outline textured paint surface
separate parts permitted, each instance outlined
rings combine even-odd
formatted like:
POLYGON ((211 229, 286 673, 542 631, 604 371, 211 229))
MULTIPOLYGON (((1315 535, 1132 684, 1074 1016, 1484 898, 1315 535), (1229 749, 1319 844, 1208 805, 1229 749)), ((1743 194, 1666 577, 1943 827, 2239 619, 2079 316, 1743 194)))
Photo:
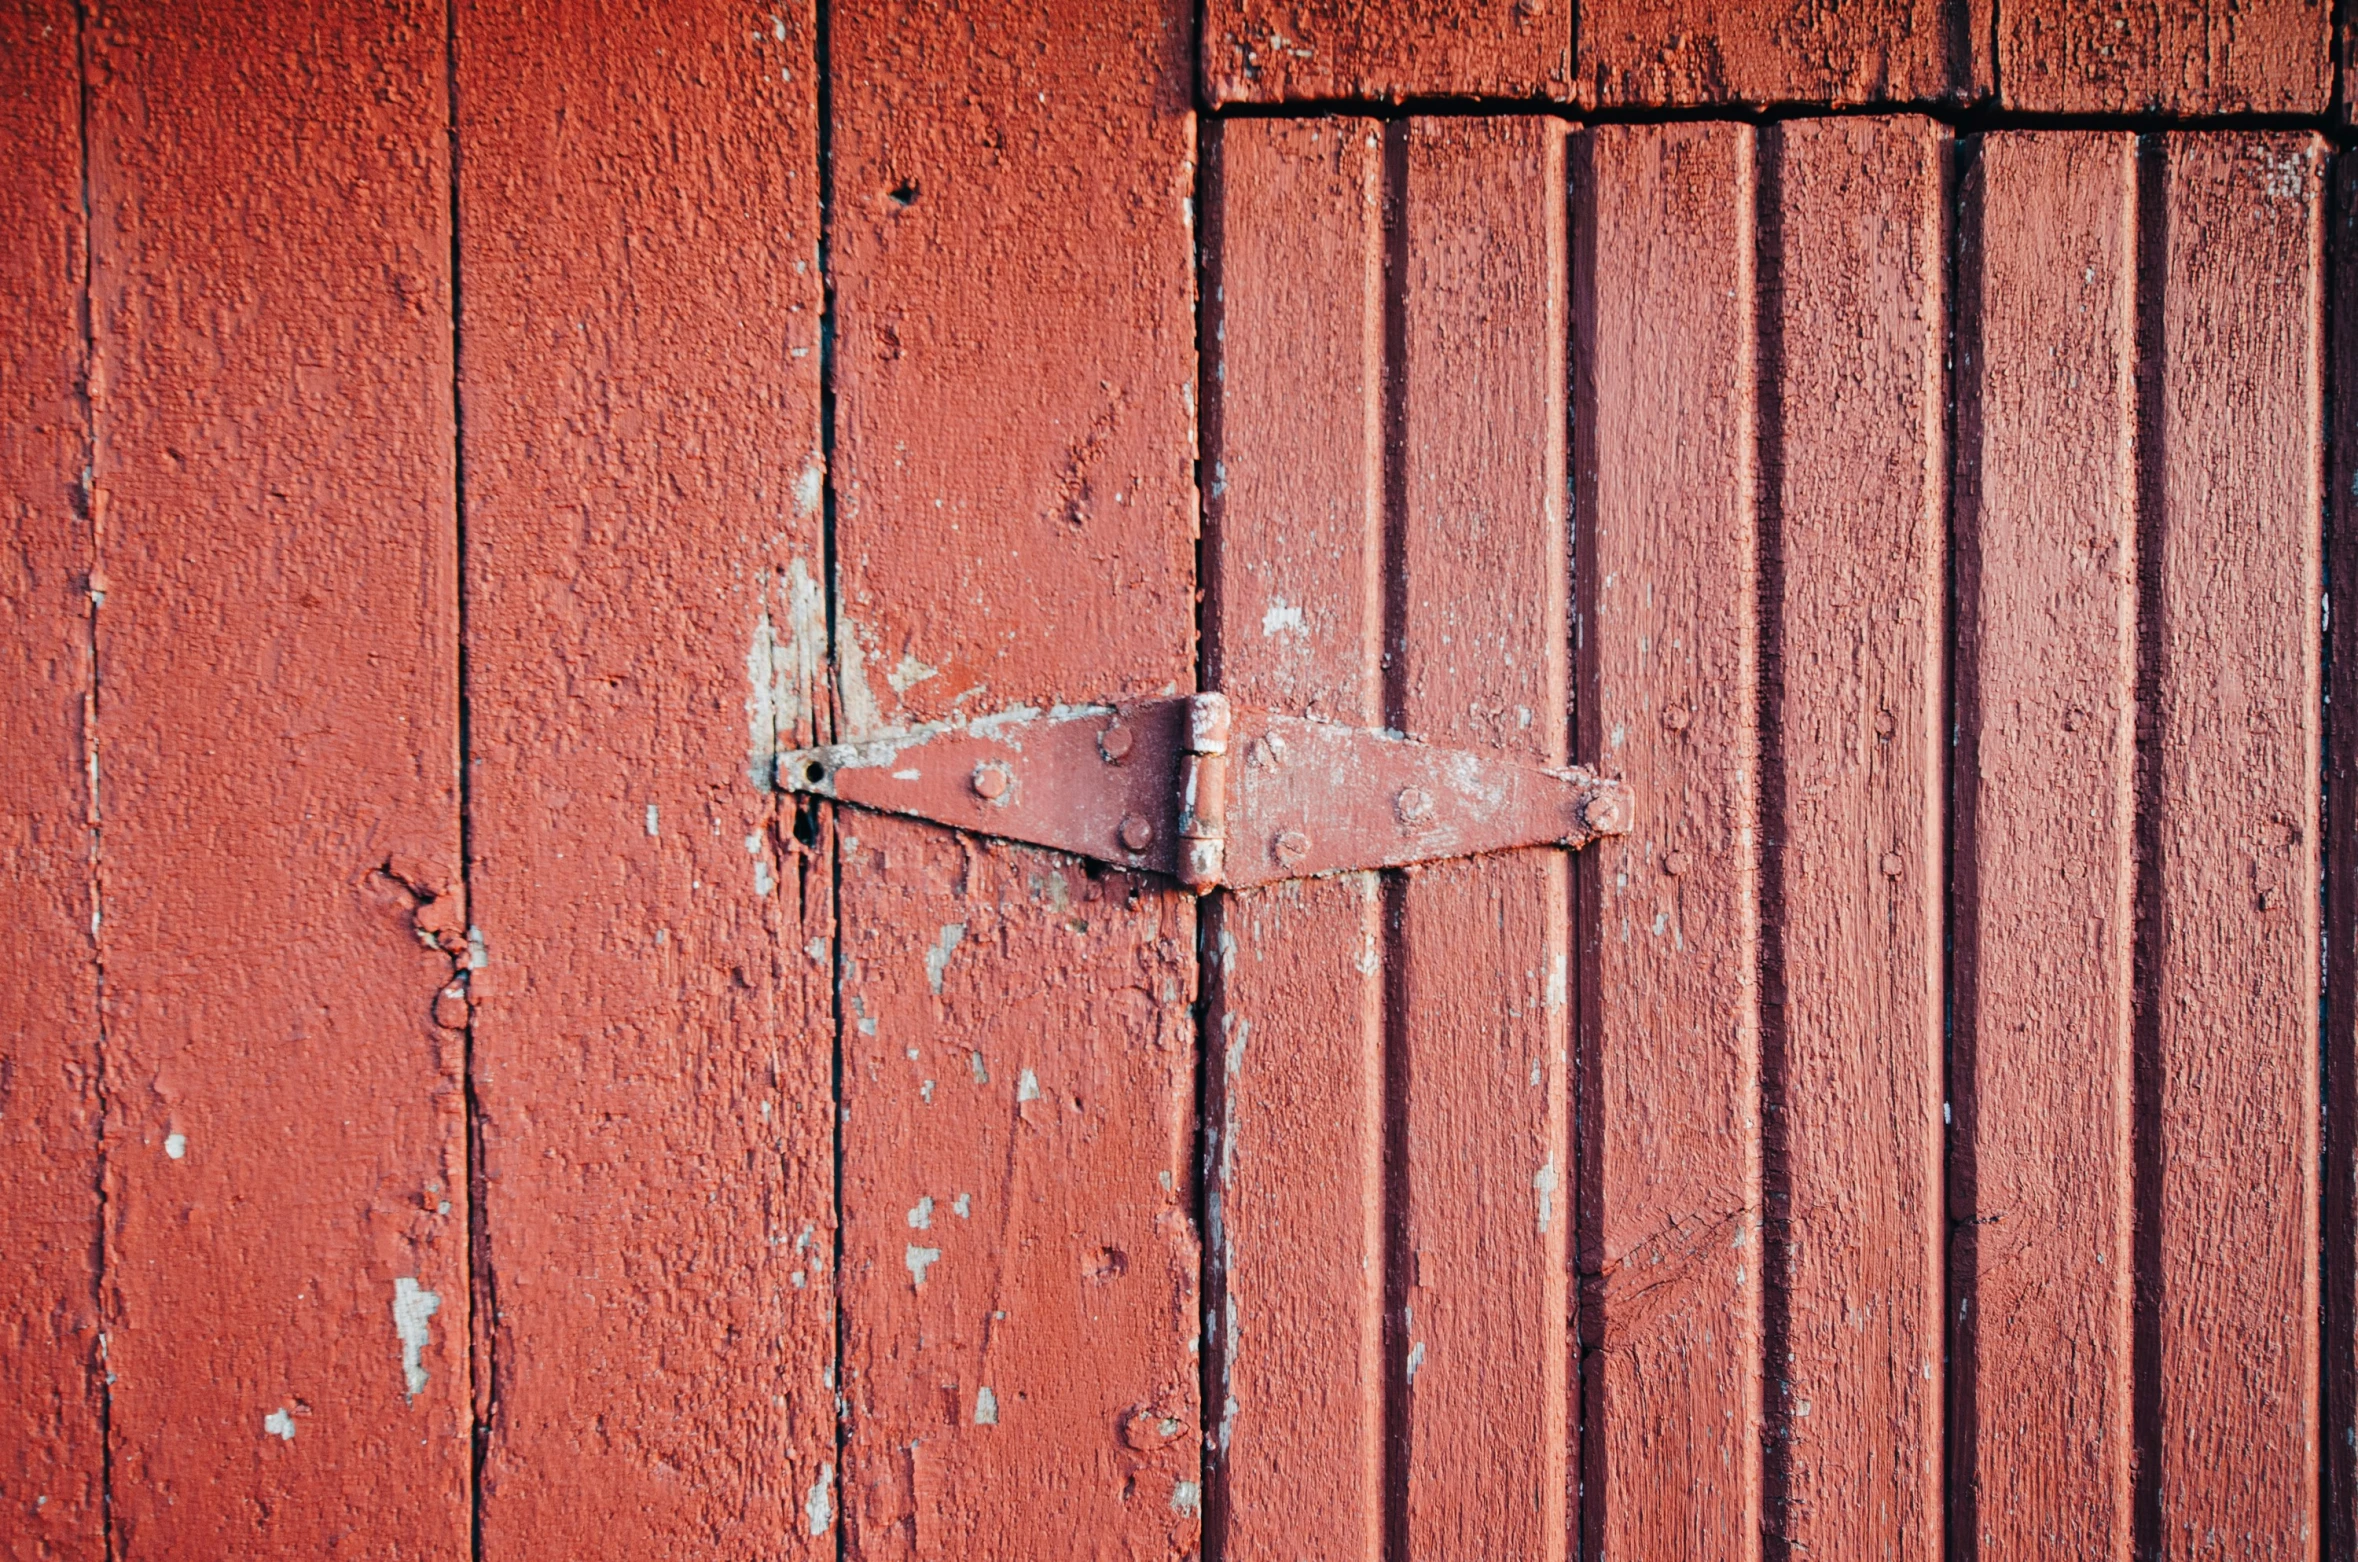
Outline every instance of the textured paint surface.
MULTIPOLYGON (((1568 1085, 1567 854, 1526 850, 1408 872, 1389 902, 1387 979, 1397 1053, 1386 1062, 1395 1095, 1400 1313, 1387 1320, 1404 1375, 1394 1454, 1407 1553, 1422 1557, 1562 1557, 1568 1548, 1569 1246, 1572 1200, 1568 1085)), ((1565 182, 1564 129, 1554 120, 1412 120, 1405 150, 1400 458, 1395 569, 1401 577, 1390 702, 1399 729, 1429 740, 1562 761, 1567 743, 1565 182)))
POLYGON ((1767 142, 1775 197, 1762 201, 1777 275, 1764 278, 1764 373, 1776 400, 1763 486, 1774 507, 1769 597, 1779 614, 1771 666, 1772 1016, 1767 1037, 1771 1257, 1781 1288, 1769 1341, 1773 1384, 1770 1480, 1787 1505, 1784 1534, 1796 1553, 1931 1558, 1941 1555, 1942 1211, 1942 623, 1947 586, 1944 553, 1944 131, 1920 119, 1826 119, 1784 125, 1767 142))
POLYGON ((1957 709, 1953 1099, 1956 1155, 1949 1192, 1958 1303, 1952 1473, 1961 1506, 1953 1516, 1986 1555, 2126 1556, 2130 1534, 2131 1044, 2136 585, 2134 452, 2136 197, 2133 139, 2108 133, 1986 137, 1966 181, 1960 271, 1957 709))
POLYGON ((1351 0, 1209 0, 1204 12, 1202 67, 1205 93, 1213 104, 1315 100, 1394 100, 1425 95, 1563 99, 1570 95, 1574 0, 1414 0, 1370 6, 1351 0))
MULTIPOLYGON (((2349 826, 2358 811, 2358 659, 2345 597, 2328 614, 2328 762, 2325 830, 2327 1027, 2323 1052, 2327 1097, 2321 1216, 2323 1232, 2322 1434, 2324 1442, 2324 1538, 2326 1555, 2339 1559, 2358 1554, 2358 1350, 2336 1348, 2334 1342, 2358 1338, 2358 831, 2349 826)), ((2358 161, 2344 153, 2333 162, 2329 249, 2330 386, 2358 385, 2358 314, 2341 301, 2358 297, 2358 161)), ((2358 398, 2343 394, 2331 397, 2327 580, 2338 583, 2358 579, 2358 398)))
MULTIPOLYGON (((1223 897, 1207 934, 1209 1011, 1205 1153, 1211 1371, 1207 1539, 1231 1559, 1311 1554, 1370 1562, 1382 1555, 1384 1101, 1380 905, 1377 876, 1362 874, 1223 897)), ((1210 461, 1207 679, 1239 703, 1366 726, 1382 724, 1383 605, 1384 131, 1374 120, 1243 121, 1224 126, 1214 156, 1205 339, 1214 345, 1204 444, 1210 461)), ((1239 837, 1232 852, 1264 851, 1268 843, 1239 837)))
POLYGON ((1758 927, 1760 766, 1753 285, 1755 136, 1743 126, 1601 128, 1575 140, 1575 510, 1586 519, 1579 542, 1582 756, 1629 781, 1641 801, 1633 835, 1593 847, 1582 862, 1581 1335, 1586 1413, 1587 1554, 1754 1556, 1761 1522, 1759 1479, 1761 1304, 1758 927))
POLYGON ((476 1275, 484 1326, 482 1555, 834 1554, 832 869, 830 849, 771 792, 769 756, 826 733, 816 83, 810 9, 690 5, 462 7, 455 35, 460 136, 472 846, 479 969, 472 972, 485 1217, 476 1275))
POLYGON ((82 294, 85 260, 76 13, 53 0, 14 0, 0 8, 0 430, 0 501, 7 521, 0 556, 0 879, 11 908, 0 999, 0 1283, 0 1532, 10 1556, 96 1559, 105 1555, 97 1294, 99 1042, 86 703, 90 690, 91 557, 81 482, 88 451, 82 294))
POLYGON ((1972 0, 1876 0, 1864 5, 1830 5, 1801 0, 1592 0, 1582 6, 1578 24, 1578 98, 1582 103, 1615 106, 1804 102, 1846 105, 1968 97, 1988 88, 1985 6, 1972 0))
POLYGON ((2152 1397, 2143 1430, 2155 1481, 2140 1550, 2163 1556, 2311 1556, 2318 1538, 2317 999, 2320 419, 2323 145, 2306 135, 2169 136, 2159 147, 2157 233, 2145 236, 2165 268, 2148 403, 2158 463, 2149 472, 2145 675, 2153 687, 2148 868, 2139 1110, 2154 1114, 2144 1152, 2150 1232, 2139 1255, 2152 1397))
MULTIPOLYGON (((1057 6, 892 6, 837 18, 833 32, 838 427, 837 640, 846 735, 892 720, 1185 690, 1193 679, 1195 329, 1190 15, 1175 3, 1132 3, 1075 16, 1057 6)), ((845 1536, 855 1556, 1185 1555, 1201 1532, 1199 1251, 1193 1221, 1195 905, 1169 886, 875 816, 846 817, 842 864, 845 1536)))
POLYGON ((2251 113, 2323 114, 2333 85, 2330 40, 2333 10, 2327 0, 2246 0, 2237 4, 2181 0, 2005 0, 1996 6, 1999 81, 2005 107, 2041 112, 2202 114, 2251 113))
POLYGON ((323 1557, 380 1533, 417 1558, 468 1554, 470 1464, 464 1034, 436 1018, 465 946, 459 843, 456 537, 443 12, 433 6, 102 5, 89 25, 96 527, 106 602, 97 612, 107 1015, 106 1279, 114 1555, 323 1557), (395 1299, 404 1280, 414 1288, 422 1390, 407 1371, 395 1299))
POLYGON ((1132 0, 1075 11, 1043 0, 896 1, 839 17, 833 33, 839 512, 837 639, 845 731, 1037 703, 1184 692, 1193 682, 1195 336, 1191 8, 1174 0, 1132 0))

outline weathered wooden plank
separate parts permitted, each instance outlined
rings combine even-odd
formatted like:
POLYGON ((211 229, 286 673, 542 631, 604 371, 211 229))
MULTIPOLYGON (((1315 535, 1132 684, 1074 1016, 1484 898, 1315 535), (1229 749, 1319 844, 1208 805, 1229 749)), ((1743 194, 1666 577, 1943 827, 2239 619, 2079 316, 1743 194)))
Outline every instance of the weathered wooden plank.
POLYGON ((1958 745, 1954 774, 1954 1152, 1949 1194, 1957 1304, 1952 1517, 1984 1555, 2127 1556, 2131 1537, 2131 1052, 2136 588, 2135 557, 2136 182, 2133 139, 2126 134, 2005 134, 1983 138, 1966 178, 1959 278, 1956 692, 1958 745))
POLYGON ((460 837, 446 18, 440 6, 155 2, 94 6, 89 21, 96 495, 106 602, 98 614, 107 1070, 105 1296, 114 1556, 326 1555, 356 1543, 418 1557, 468 1556, 470 1443, 463 1004, 445 996, 465 949, 460 837))
POLYGON ((1192 683, 1195 574, 1192 20, 1183 0, 1133 0, 1076 15, 1049 0, 895 1, 844 17, 831 42, 835 82, 840 527, 837 644, 847 731, 1033 702, 1181 691, 1192 683))
POLYGON ((1764 278, 1764 359, 1777 399, 1764 478, 1774 511, 1773 812, 1775 963, 1782 1004, 1768 1035, 1772 1140, 1770 1219, 1784 1283, 1782 1340, 1773 1333, 1772 1481, 1783 1488, 1788 1544, 1812 1555, 1932 1558, 1941 1555, 1942 1160, 1942 640, 1945 597, 1944 131, 1927 121, 1905 118, 1795 121, 1769 139, 1776 276, 1764 278))
MULTIPOLYGON (((1378 878, 1362 873, 1220 897, 1209 924, 1206 1178, 1211 1439, 1206 1451, 1208 1545, 1231 1560, 1304 1554, 1376 1562, 1383 1543, 1384 1023, 1378 878)), ((1371 727, 1383 723, 1384 130, 1376 121, 1231 121, 1212 150, 1205 336, 1216 354, 1207 379, 1207 681, 1243 704, 1371 727)), ((1237 840, 1237 852, 1267 851, 1270 842, 1237 840)))
POLYGON ((1918 102, 1974 96, 1989 90, 1985 19, 1974 25, 1984 6, 1969 0, 1877 0, 1865 5, 1819 5, 1796 0, 1761 5, 1748 0, 1591 0, 1579 8, 1576 99, 1586 105, 1641 106, 1792 102, 1841 105, 1918 102))
POLYGON ((0 563, 0 879, 11 909, 0 1005, 0 1274, 0 1524, 18 1555, 94 1560, 105 1556, 104 1457, 98 1328, 99 1038, 92 814, 86 759, 94 556, 81 483, 89 452, 83 313, 86 252, 77 11, 59 0, 13 0, 0 7, 0 388, 0 489, 7 527, 0 563))
POLYGON ((2312 1556, 2318 1532, 2318 870, 2322 143, 2305 134, 2172 135, 2160 147, 2157 254, 2164 264, 2152 384, 2147 676, 2154 690, 2145 1015, 2152 1118, 2143 1126, 2154 1202, 2148 1307, 2152 1492, 2139 1551, 2163 1555, 2312 1556))
POLYGON ((2009 0, 1997 7, 1996 47, 1999 88, 2005 107, 2043 112, 2196 115, 2239 113, 2323 114, 2333 86, 2330 41, 2333 8, 2324 0, 2252 0, 2231 6, 2191 0, 2009 0))
MULTIPOLYGON (((891 5, 839 17, 833 31, 838 430, 837 637, 844 727, 1192 686, 1194 606, 1191 14, 1176 0, 1104 7, 891 5)), ((842 847, 846 1505, 853 1554, 1024 1557, 1099 1549, 1185 1555, 1200 1534, 1197 1241, 1190 1219, 1195 907, 1166 886, 1116 876, 1095 880, 1048 854, 971 845, 918 825, 860 816, 842 847)))
POLYGON ((1423 96, 1563 99, 1570 94, 1574 0, 1411 0, 1374 7, 1345 0, 1209 0, 1204 15, 1202 72, 1207 96, 1214 105, 1319 100, 1392 100, 1423 96))
MULTIPOLYGON (((2331 397, 2327 575, 2333 600, 2327 615, 2327 795, 2325 799, 2326 938, 2325 1147, 2321 1208, 2323 1234, 2323 1401, 2325 1554, 2338 1559, 2358 1555, 2358 1351, 2333 1346, 2358 1337, 2358 828, 2358 652, 2351 614, 2358 611, 2349 583, 2358 580, 2358 397, 2344 391, 2331 397)), ((2329 233, 2329 387, 2358 387, 2358 195, 2358 160, 2344 153, 2333 160, 2329 233)))
POLYGON ((1754 323, 1755 135, 1747 126, 1602 127, 1574 139, 1574 469, 1578 538, 1579 756, 1626 780, 1643 802, 1631 835, 1596 843, 1575 867, 1581 895, 1581 1285, 1587 1555, 1753 1555, 1759 1546, 1761 1301, 1759 1055, 1759 667, 1754 323))
POLYGON ((482 965, 473 974, 483 1197, 480 1284, 487 1351, 481 1555, 835 1554, 832 851, 772 793, 772 756, 825 735, 817 98, 811 5, 463 6, 458 22, 473 889, 482 965))
MULTIPOLYGON (((1568 1071, 1568 874, 1565 853, 1537 850, 1448 863, 1405 875, 1388 911, 1390 1032, 1402 1302, 1394 1336, 1404 1378, 1395 1452, 1404 1553, 1424 1557, 1563 1557, 1568 1545, 1571 1176, 1568 1071)), ((1552 119, 1420 119, 1407 130, 1398 509, 1395 725, 1417 737, 1561 761, 1567 743, 1566 234, 1564 130, 1552 119)))

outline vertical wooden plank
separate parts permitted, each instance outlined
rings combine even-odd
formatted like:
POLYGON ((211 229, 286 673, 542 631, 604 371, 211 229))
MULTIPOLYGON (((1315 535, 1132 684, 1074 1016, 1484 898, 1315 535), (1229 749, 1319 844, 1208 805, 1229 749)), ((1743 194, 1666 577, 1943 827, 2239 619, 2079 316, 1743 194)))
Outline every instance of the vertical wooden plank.
POLYGON ((2193 4, 2172 0, 2011 0, 1997 7, 1997 56, 2000 87, 2005 107, 2039 112, 2204 115, 2239 113, 2324 114, 2332 90, 2331 35, 2333 8, 2326 0, 2249 0, 2237 5, 2193 4))
MULTIPOLYGON (((1408 1556, 1560 1558, 1567 1546, 1568 1238, 1572 1217, 1568 1084, 1568 877, 1565 853, 1536 850, 1436 865, 1405 876, 1392 907, 1390 993, 1404 1299, 1395 1337, 1404 1376, 1398 1500, 1408 1556)), ((1395 722, 1412 736, 1561 762, 1567 741, 1565 184, 1564 128, 1550 119, 1418 119, 1407 131, 1400 503, 1395 565, 1400 581, 1395 722)))
POLYGON ((2131 1538, 2131 952, 2134 879, 2136 192, 2133 138, 2124 133, 1989 135, 1966 178, 1959 290, 1954 962, 1956 1155, 1950 1187, 1962 1419, 1950 1462, 1960 1501, 1952 1516, 1983 1555, 2127 1556, 2131 1538))
POLYGON ((455 33, 460 142, 473 880, 481 966, 473 974, 484 1189, 483 1306, 495 1310, 483 1469, 482 1555, 834 1555, 832 854, 772 792, 773 755, 823 733, 825 634, 816 68, 811 5, 463 6, 455 33))
POLYGON ((2157 691, 2150 851, 2156 872, 2147 996, 2158 1119, 2151 1125, 2159 1267, 2149 1276, 2155 1407, 2153 1555, 2313 1556, 2317 1542, 2318 867, 2322 144, 2306 134, 2176 135, 2165 141, 2155 440, 2151 671, 2157 691))
POLYGON ((2324 1301, 2322 1318, 2325 1555, 2338 1559, 2358 1556, 2358 1352, 2339 1344, 2358 1337, 2358 828, 2358 639, 2350 617, 2358 608, 2350 587, 2358 580, 2358 398, 2350 389, 2358 386, 2358 159, 2344 153, 2334 158, 2329 226, 2329 398, 2332 411, 2326 568, 2332 602, 2325 621, 2328 634, 2326 852, 2326 1140, 2321 1200, 2324 1301))
MULTIPOLYGON (((1209 994, 1205 1168, 1211 1292, 1206 1303, 1211 1392, 1207 1541, 1230 1561, 1306 1554, 1374 1562, 1382 1552, 1384 1096, 1380 900, 1376 875, 1354 874, 1220 897, 1207 932, 1209 994)), ((1206 338, 1215 354, 1208 379, 1208 680, 1242 704, 1367 726, 1382 724, 1382 567, 1384 307, 1383 127, 1373 120, 1237 120, 1222 128, 1212 169, 1206 338)))
POLYGON ((1592 0, 1580 7, 1576 96, 1583 103, 1610 107, 1792 102, 1840 105, 1917 102, 1968 96, 1989 86, 1973 32, 1973 0, 1877 0, 1869 5, 1759 4, 1752 0, 1592 0))
POLYGON ((97 5, 89 21, 97 535, 107 583, 99 636, 107 1050, 107 1349, 116 1556, 326 1555, 355 1543, 426 1558, 468 1555, 470 1451, 463 1003, 446 995, 465 948, 460 842, 446 22, 440 6, 138 3, 97 5))
POLYGON ((0 492, 8 526, 0 570, 0 881, 12 909, 0 997, 0 1184, 10 1191, 0 1211, 0 1450, 0 1526, 25 1556, 97 1559, 105 1554, 103 1418, 98 1336, 98 1000, 91 798, 85 770, 93 560, 81 486, 88 455, 83 314, 86 252, 77 11, 57 0, 13 0, 0 7, 0 373, 0 492))
POLYGON ((1575 5, 1569 0, 1413 0, 1379 7, 1340 1, 1208 0, 1204 16, 1202 69, 1207 95, 1215 105, 1326 100, 1390 100, 1433 95, 1560 100, 1570 95, 1575 5))
POLYGON ((1754 359, 1755 133, 1746 126, 1602 127, 1575 139, 1574 430, 1581 666, 1579 755, 1626 779, 1643 802, 1632 835, 1592 845, 1575 868, 1582 882, 1581 1298, 1586 1410, 1584 1552, 1604 1556, 1756 1556, 1760 1530, 1760 1362, 1763 1270, 1760 1246, 1758 564, 1754 359))
MULTIPOLYGON (((838 354, 837 652, 844 728, 1192 686, 1195 581, 1192 17, 1180 0, 1137 0, 1080 13, 1037 0, 982 5, 886 5, 838 15, 831 36, 838 354)), ((1200 1535, 1198 1254, 1187 1156, 1194 1122, 1195 906, 1165 886, 1113 875, 1095 879, 1050 854, 969 844, 912 822, 859 818, 841 848, 846 1538, 854 1555, 1186 1554, 1200 1535)))
POLYGON ((1771 141, 1777 276, 1763 279, 1767 362, 1777 402, 1765 479, 1774 509, 1776 652, 1771 762, 1779 767, 1780 816, 1772 818, 1782 1012, 1772 1031, 1771 1114, 1782 1114, 1782 1183, 1771 1190, 1771 1239, 1782 1237, 1784 1337, 1769 1340, 1779 1399, 1770 1405, 1787 1513, 1785 1539, 1797 1554, 1929 1558, 1941 1555, 1942 1159, 1942 639, 1945 602, 1944 131, 1921 119, 1829 119, 1780 126, 1771 141))

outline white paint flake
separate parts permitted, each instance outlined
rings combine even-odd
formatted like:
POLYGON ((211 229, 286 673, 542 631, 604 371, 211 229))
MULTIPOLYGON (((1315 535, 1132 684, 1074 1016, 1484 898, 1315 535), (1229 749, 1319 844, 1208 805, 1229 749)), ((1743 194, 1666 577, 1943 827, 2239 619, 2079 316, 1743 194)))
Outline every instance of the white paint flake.
POLYGON ((920 1286, 924 1283, 931 1265, 939 1261, 942 1255, 940 1249, 921 1247, 911 1243, 906 1249, 905 1261, 913 1279, 913 1285, 920 1286))
POLYGON ((185 1157, 187 1146, 186 1136, 176 1131, 167 1135, 164 1142, 164 1150, 169 1159, 179 1160, 185 1157))
POLYGON ((1537 1195, 1537 1230, 1542 1236, 1548 1232, 1552 1217, 1552 1199, 1558 1184, 1558 1176, 1551 1157, 1535 1174, 1533 1186, 1537 1195))
POLYGON ((646 834, 651 838, 659 838, 659 806, 650 802, 645 808, 645 824, 646 834))
POLYGON ((290 1443, 296 1436, 296 1427, 290 1413, 282 1407, 273 1411, 263 1419, 263 1429, 266 1435, 274 1435, 290 1443))
POLYGON ((937 997, 943 993, 946 970, 952 953, 964 937, 966 925, 960 921, 944 924, 936 941, 926 952, 925 962, 929 985, 937 997))
POLYGON ((1412 1385, 1425 1355, 1425 1345, 1420 1341, 1414 1344, 1406 1359, 1406 1380, 1412 1385))
POLYGON ((997 1425, 999 1417, 998 1404, 994 1390, 986 1385, 978 1389, 974 1419, 976 1425, 997 1425))
POLYGON ((431 1342, 429 1321, 439 1309, 442 1300, 436 1292, 422 1289, 414 1277, 399 1277, 394 1282, 395 1293, 392 1308, 395 1329, 402 1349, 402 1362, 407 1397, 413 1400, 427 1385, 429 1374, 422 1364, 422 1355, 431 1342))
POLYGON ((961 1218, 970 1218, 972 1194, 966 1193, 960 1193, 955 1198, 952 1205, 953 1212, 961 1218))
POLYGON ((1263 617, 1263 632, 1265 637, 1273 637, 1282 632, 1290 632, 1299 635, 1307 634, 1302 608, 1285 603, 1282 598, 1273 598, 1263 617))
POLYGON ((806 1497, 805 1512, 812 1536, 825 1534, 831 1524, 833 1515, 832 1486, 835 1472, 831 1463, 823 1466, 806 1497))
POLYGON ((940 675, 940 669, 924 663, 912 654, 904 653, 899 663, 887 674, 887 682, 898 696, 917 684, 940 675))
POLYGON ((979 1051, 970 1052, 970 1064, 972 1076, 976 1084, 986 1086, 989 1082, 989 1077, 983 1056, 979 1051))
POLYGON ((930 1229, 935 1200, 929 1195, 921 1195, 916 1205, 909 1210, 907 1216, 907 1224, 914 1229, 930 1229))
POLYGON ((1170 1501, 1171 1510, 1183 1515, 1192 1515, 1198 1512, 1200 1505, 1200 1486, 1198 1482, 1181 1480, 1175 1483, 1170 1501))
POLYGON ((1041 1094, 1038 1082, 1033 1071, 1027 1068, 1021 1071, 1016 1093, 1016 1100, 1019 1104, 1039 1099, 1041 1094))
POLYGON ((815 453, 808 457, 795 482, 794 499, 798 515, 807 517, 817 513, 824 495, 825 471, 823 458, 815 453))

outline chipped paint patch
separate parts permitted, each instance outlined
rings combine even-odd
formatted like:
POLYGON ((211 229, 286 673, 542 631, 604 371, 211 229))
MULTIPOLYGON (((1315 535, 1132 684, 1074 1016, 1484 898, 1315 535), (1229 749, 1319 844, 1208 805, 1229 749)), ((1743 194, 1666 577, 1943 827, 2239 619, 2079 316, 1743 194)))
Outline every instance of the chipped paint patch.
POLYGON ((805 1513, 811 1535, 825 1534, 831 1524, 833 1515, 832 1488, 835 1472, 832 1464, 823 1465, 806 1498, 805 1513))
POLYGON ((929 1195, 921 1195, 916 1205, 909 1210, 907 1216, 907 1224, 914 1229, 930 1229, 935 1200, 929 1195))
POLYGON ((1406 1379, 1412 1386, 1425 1356, 1425 1346, 1421 1341, 1414 1344, 1406 1358, 1406 1379))
POLYGON ((1288 632, 1298 635, 1307 635, 1303 612, 1299 606, 1286 604, 1282 598, 1273 598, 1263 617, 1262 628, 1265 637, 1273 637, 1281 633, 1288 632))
POLYGON ((425 1389, 430 1375, 422 1364, 422 1355, 431 1343, 430 1320, 440 1308, 441 1299, 437 1293, 421 1288, 414 1277, 399 1277, 394 1282, 393 1318, 401 1349, 406 1396, 412 1400, 425 1389))
POLYGON ((1015 1101, 1019 1104, 1038 1099, 1042 1095, 1034 1072, 1027 1068, 1020 1072, 1015 1101))
POLYGON ((904 653, 900 661, 887 675, 887 682, 896 695, 905 694, 909 688, 940 675, 940 669, 924 663, 912 654, 904 653))
POLYGON ((972 1194, 960 1193, 954 1198, 952 1206, 953 1211, 959 1218, 970 1218, 972 1194))
POLYGON ((913 1285, 922 1287, 930 1267, 942 1257, 941 1250, 911 1244, 906 1247, 905 1263, 913 1278, 913 1285))
POLYGON ((937 997, 944 991, 944 980, 951 955, 965 935, 967 925, 959 921, 943 925, 935 943, 926 951, 925 964, 930 988, 937 997))
POLYGON ((290 1413, 282 1407, 273 1411, 263 1419, 263 1428, 265 1435, 274 1435, 285 1441, 291 1442, 295 1438, 297 1429, 290 1413))
POLYGON ((186 1137, 182 1133, 174 1132, 166 1136, 163 1147, 167 1157, 173 1160, 179 1160, 185 1157, 187 1145, 186 1137))
POLYGON ((1548 1232, 1552 1218, 1553 1195, 1558 1185, 1558 1175, 1551 1159, 1534 1175, 1533 1186, 1537 1195, 1537 1231, 1543 1236, 1548 1232))
POLYGON ((996 1396, 992 1388, 985 1386, 978 1389, 974 1419, 976 1425, 997 1425, 999 1418, 999 1410, 996 1396))
POLYGON ((1184 1515, 1194 1515, 1199 1511, 1201 1495, 1200 1483, 1182 1480, 1175 1483, 1170 1501, 1172 1511, 1184 1515))
POLYGON ((650 802, 645 808, 645 833, 651 838, 659 838, 659 806, 650 802))
POLYGON ((814 453, 808 456, 795 481, 794 498, 797 514, 807 518, 817 512, 824 496, 825 464, 821 454, 814 453))

